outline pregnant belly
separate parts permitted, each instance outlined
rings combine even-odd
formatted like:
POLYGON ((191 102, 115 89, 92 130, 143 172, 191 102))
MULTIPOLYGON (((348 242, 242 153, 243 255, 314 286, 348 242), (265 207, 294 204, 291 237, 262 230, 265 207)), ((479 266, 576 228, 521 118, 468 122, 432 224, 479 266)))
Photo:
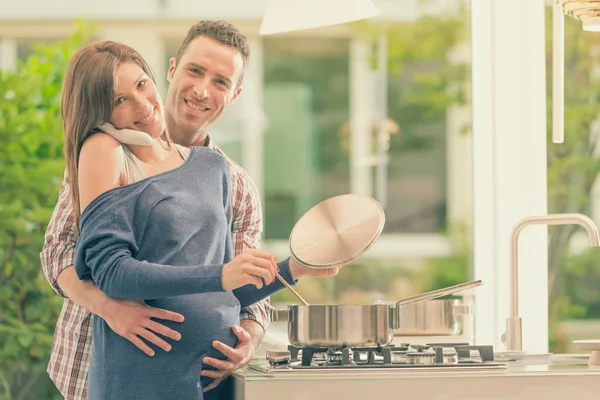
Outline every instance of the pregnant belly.
POLYGON ((218 340, 229 346, 234 347, 237 339, 232 330, 233 325, 239 325, 240 304, 236 297, 230 292, 222 292, 218 293, 211 293, 181 296, 163 299, 145 301, 152 307, 161 308, 182 314, 185 318, 184 322, 180 323, 165 321, 160 322, 181 333, 181 341, 168 340, 174 346, 170 353, 177 353, 181 356, 189 357, 208 356, 224 359, 223 355, 212 347, 212 342, 218 340))
POLYGON ((172 345, 172 351, 166 352, 151 344, 155 351, 155 357, 149 357, 128 341, 118 335, 100 318, 94 319, 93 347, 92 364, 90 372, 90 387, 94 389, 92 398, 129 399, 165 399, 169 398, 186 399, 195 399, 202 398, 202 388, 211 381, 199 376, 203 366, 202 359, 206 356, 222 359, 227 358, 212 347, 212 341, 217 340, 231 347, 235 347, 237 339, 232 330, 232 326, 239 323, 240 304, 231 291, 198 295, 191 295, 147 301, 148 305, 177 312, 184 315, 185 321, 181 323, 160 320, 159 322, 181 333, 181 341, 165 340, 172 345))

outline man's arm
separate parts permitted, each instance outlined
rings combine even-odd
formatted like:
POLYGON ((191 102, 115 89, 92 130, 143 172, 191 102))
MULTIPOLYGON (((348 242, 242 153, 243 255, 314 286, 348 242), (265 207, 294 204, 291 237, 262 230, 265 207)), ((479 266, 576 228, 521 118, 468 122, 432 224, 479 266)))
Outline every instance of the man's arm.
POLYGON ((103 292, 101 292, 94 282, 89 280, 81 281, 78 277, 73 266, 69 266, 60 272, 57 278, 57 284, 63 294, 77 304, 85 308, 94 314, 100 315, 107 302, 108 298, 103 292))
MULTIPOLYGON (((44 275, 51 286, 58 295, 64 298, 68 297, 63 291, 58 282, 58 277, 67 267, 72 267, 76 240, 76 236, 74 227, 73 210, 70 191, 70 184, 65 170, 64 178, 59 193, 58 202, 55 207, 45 234, 45 239, 42 251, 40 255, 41 263, 44 275)), ((76 303, 88 309, 91 304, 76 303)))
POLYGON ((240 320, 240 326, 249 334, 251 343, 254 350, 255 350, 259 347, 263 340, 265 335, 265 331, 261 325, 255 321, 250 319, 240 320))
POLYGON ((78 277, 73 266, 73 262, 76 240, 69 180, 65 171, 57 203, 46 231, 44 245, 40 255, 43 272, 47 280, 56 293, 62 297, 70 299, 78 305, 103 318, 116 333, 128 339, 148 355, 153 355, 154 351, 140 339, 140 336, 166 350, 171 347, 165 341, 152 333, 152 331, 178 341, 180 334, 151 319, 152 318, 183 322, 183 316, 170 311, 152 308, 143 303, 130 301, 119 301, 110 299, 91 281, 81 281, 78 277))
POLYGON ((94 314, 98 315, 104 319, 113 331, 130 341, 149 356, 154 356, 155 352, 141 339, 141 337, 167 351, 171 351, 171 345, 154 333, 158 333, 174 340, 179 340, 182 336, 177 332, 151 319, 151 318, 183 322, 184 318, 181 314, 166 310, 153 308, 140 301, 113 300, 104 294, 92 280, 79 280, 73 265, 63 270, 58 277, 57 281, 63 293, 75 303, 87 309, 94 314))
POLYGON ((69 298, 78 305, 84 307, 98 316, 107 298, 92 281, 79 281, 73 266, 73 260, 76 241, 76 235, 74 227, 73 210, 69 183, 66 170, 60 190, 58 201, 46 231, 44 245, 40 255, 43 272, 50 285, 58 295, 64 298, 69 298))
MULTIPOLYGON (((234 248, 234 253, 238 254, 244 250, 244 241, 249 242, 256 250, 260 246, 263 227, 262 210, 259 193, 254 183, 248 176, 246 181, 240 177, 236 180, 232 178, 232 186, 237 185, 238 191, 242 193, 239 200, 233 200, 239 202, 235 208, 233 217, 232 232, 232 241, 234 248)), ((240 314, 241 321, 253 321, 263 329, 263 334, 260 336, 259 345, 262 341, 265 332, 271 322, 270 315, 270 298, 268 297, 263 300, 243 309, 240 314)))

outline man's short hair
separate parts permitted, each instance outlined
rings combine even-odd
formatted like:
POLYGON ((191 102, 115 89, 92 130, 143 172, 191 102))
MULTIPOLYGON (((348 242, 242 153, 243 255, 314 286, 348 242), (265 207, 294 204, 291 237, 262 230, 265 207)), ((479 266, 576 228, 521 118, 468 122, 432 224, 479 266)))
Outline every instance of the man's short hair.
POLYGON ((186 36, 178 49, 176 56, 177 63, 179 63, 182 56, 191 42, 198 37, 202 36, 210 38, 220 43, 237 50, 241 55, 243 62, 243 67, 238 84, 241 84, 249 60, 250 50, 247 38, 232 24, 222 20, 216 21, 206 20, 202 20, 190 28, 186 36))

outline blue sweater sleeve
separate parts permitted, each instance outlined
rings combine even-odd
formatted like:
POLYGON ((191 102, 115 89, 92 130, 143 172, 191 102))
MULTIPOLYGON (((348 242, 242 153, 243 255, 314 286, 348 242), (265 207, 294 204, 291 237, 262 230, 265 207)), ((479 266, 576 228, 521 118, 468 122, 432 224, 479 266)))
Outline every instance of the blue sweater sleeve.
MULTIPOLYGON (((285 286, 277 279, 269 285, 263 285, 262 289, 258 289, 253 285, 246 285, 232 291, 238 299, 242 308, 249 306, 285 288, 285 286)), ((283 261, 282 261, 277 264, 280 269, 280 274, 289 284, 294 285, 298 282, 292 278, 292 277, 289 265, 289 258, 283 261)))
POLYGON ((92 202, 85 211, 80 224, 80 233, 76 247, 74 267, 80 279, 93 279, 101 290, 111 298, 122 299, 155 299, 190 294, 223 291, 221 281, 223 265, 187 266, 169 266, 136 260, 132 255, 138 250, 133 228, 134 223, 131 207, 122 207, 123 200, 118 196, 108 194, 92 202))

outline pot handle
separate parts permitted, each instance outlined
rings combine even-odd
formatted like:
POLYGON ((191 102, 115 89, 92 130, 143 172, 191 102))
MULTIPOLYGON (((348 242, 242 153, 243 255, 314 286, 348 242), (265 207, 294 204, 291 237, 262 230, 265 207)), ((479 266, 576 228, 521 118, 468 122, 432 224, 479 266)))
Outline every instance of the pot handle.
POLYGON ((272 308, 270 309, 271 321, 274 322, 288 322, 289 320, 289 310, 285 309, 278 309, 272 308))
POLYGON ((452 312, 453 316, 461 316, 468 315, 471 313, 471 309, 470 305, 466 304, 454 304, 452 308, 452 312))
POLYGON ((416 303, 434 299, 445 296, 453 294, 482 285, 482 280, 476 280, 444 288, 432 291, 417 295, 411 296, 396 302, 396 308, 406 304, 416 303))

